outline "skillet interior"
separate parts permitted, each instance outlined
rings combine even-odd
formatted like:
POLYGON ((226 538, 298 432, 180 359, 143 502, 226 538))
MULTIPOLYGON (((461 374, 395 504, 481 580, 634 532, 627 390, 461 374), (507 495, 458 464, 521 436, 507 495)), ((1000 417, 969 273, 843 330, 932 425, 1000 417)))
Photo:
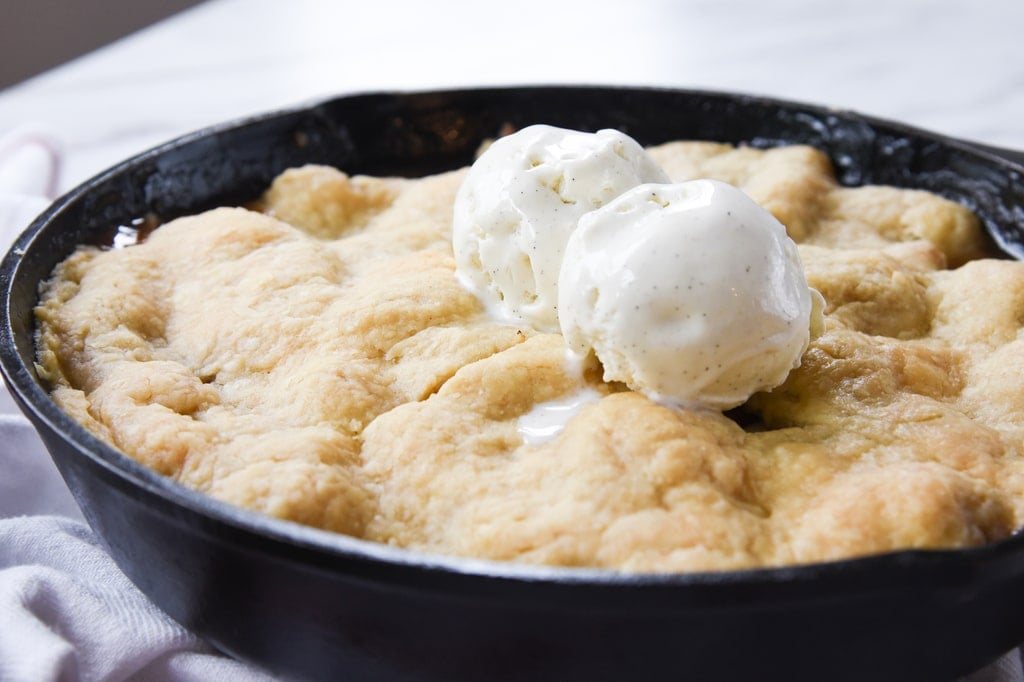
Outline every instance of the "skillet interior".
POLYGON ((149 213, 166 218, 257 197, 280 170, 304 162, 330 163, 352 173, 420 175, 468 164, 480 143, 504 127, 540 122, 582 129, 619 128, 647 145, 675 139, 704 139, 765 146, 807 142, 829 153, 843 184, 879 183, 928 189, 972 207, 1007 256, 1024 257, 1024 167, 970 145, 846 112, 735 95, 673 90, 545 87, 345 97, 198 132, 125 162, 60 198, 19 240, 0 269, 5 301, 0 329, 0 363, 14 393, 38 428, 85 514, 125 572, 169 614, 225 649, 283 672, 313 677, 349 672, 351 677, 484 677, 496 679, 684 673, 694 676, 813 678, 824 670, 837 679, 934 679, 967 672, 1024 638, 1024 569, 1024 538, 967 551, 913 552, 796 568, 677 576, 625 576, 601 572, 536 569, 417 555, 275 521, 213 501, 163 479, 94 439, 57 409, 33 376, 32 315, 38 284, 75 246, 149 213))

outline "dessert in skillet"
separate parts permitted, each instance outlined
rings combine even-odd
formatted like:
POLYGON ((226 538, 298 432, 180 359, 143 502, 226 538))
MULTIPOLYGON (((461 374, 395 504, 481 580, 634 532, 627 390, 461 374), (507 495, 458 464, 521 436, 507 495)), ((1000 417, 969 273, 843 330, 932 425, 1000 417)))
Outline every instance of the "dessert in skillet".
POLYGON ((55 270, 38 305, 38 369, 59 404, 97 436, 166 476, 223 500, 311 526, 417 550, 509 561, 641 571, 695 571, 793 564, 910 548, 964 547, 1004 538, 1024 522, 1024 391, 1024 263, 984 258, 986 241, 975 217, 963 207, 922 191, 836 185, 827 157, 805 146, 761 150, 681 141, 644 150, 620 132, 588 134, 537 126, 496 141, 471 168, 416 180, 348 176, 335 169, 311 166, 286 171, 267 190, 259 211, 227 207, 166 223, 140 244, 118 249, 81 248, 55 270))

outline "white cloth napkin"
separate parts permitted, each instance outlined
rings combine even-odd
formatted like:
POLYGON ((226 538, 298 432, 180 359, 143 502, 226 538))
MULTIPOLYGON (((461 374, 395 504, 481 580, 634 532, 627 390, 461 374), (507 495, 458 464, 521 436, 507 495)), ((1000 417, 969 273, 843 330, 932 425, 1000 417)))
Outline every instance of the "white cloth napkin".
MULTIPOLYGON (((31 425, 18 411, 6 390, 0 390, 0 682, 111 681, 132 679, 176 682, 273 680, 267 673, 219 654, 158 609, 120 571, 81 517, 71 496, 31 425)), ((52 199, 59 167, 60 150, 50 137, 36 130, 20 130, 0 138, 0 252, 5 252, 10 243, 52 199)), ((962 682, 1024 682, 1020 654, 1014 650, 962 682)))

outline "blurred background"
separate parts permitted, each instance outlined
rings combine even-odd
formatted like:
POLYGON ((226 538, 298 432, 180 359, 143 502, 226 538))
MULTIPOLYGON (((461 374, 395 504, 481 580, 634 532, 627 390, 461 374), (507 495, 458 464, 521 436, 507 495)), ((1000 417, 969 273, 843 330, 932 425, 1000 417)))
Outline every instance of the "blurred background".
POLYGON ((45 130, 61 144, 65 156, 59 184, 64 189, 131 154, 198 127, 244 115, 286 107, 320 97, 359 91, 504 84, 575 83, 673 86, 754 93, 851 109, 994 145, 1024 148, 1024 62, 1019 49, 1024 3, 1017 0, 870 0, 826 2, 803 0, 523 0, 513 3, 389 0, 366 2, 315 0, 209 0, 205 2, 102 0, 87 3, 41 0, 26 3, 0 0, 4 7, 0 31, 0 133, 26 126, 45 130))
POLYGON ((3 11, 3 21, 0 25, 0 45, 4 56, 0 63, 0 88, 6 87, 106 44, 188 7, 197 4, 197 0, 93 0, 89 2, 70 2, 66 0, 33 0, 29 2, 5 0, 0 5, 3 11))

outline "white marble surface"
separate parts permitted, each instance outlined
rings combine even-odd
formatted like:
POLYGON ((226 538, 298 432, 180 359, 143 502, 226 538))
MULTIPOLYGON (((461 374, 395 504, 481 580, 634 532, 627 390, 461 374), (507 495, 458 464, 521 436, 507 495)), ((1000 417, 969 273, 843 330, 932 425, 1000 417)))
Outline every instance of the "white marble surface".
MULTIPOLYGON (((286 107, 324 96, 362 91, 504 84, 569 83, 661 85, 748 92, 851 109, 994 145, 1024 149, 1024 58, 1019 48, 1024 20, 1024 1, 866 0, 857 1, 765 0, 525 0, 515 3, 390 0, 360 3, 319 0, 213 0, 83 58, 0 92, 0 135, 25 126, 47 132, 62 146, 65 157, 57 188, 64 191, 127 156, 191 130, 238 116, 286 107)), ((973 679, 1010 679, 988 671, 973 679)), ((22 192, 17 177, 0 180, 22 192)))
POLYGON ((46 128, 65 144, 66 162, 60 183, 64 190, 124 157, 192 129, 240 115, 281 108, 323 96, 357 91, 499 84, 571 83, 665 85, 749 92, 852 109, 991 144, 1024 148, 1024 59, 1019 48, 1024 9, 1021 0, 862 0, 855 2, 724 0, 525 0, 515 3, 389 0, 361 3, 320 0, 214 0, 62 67, 0 92, 0 132, 30 123, 46 128))

